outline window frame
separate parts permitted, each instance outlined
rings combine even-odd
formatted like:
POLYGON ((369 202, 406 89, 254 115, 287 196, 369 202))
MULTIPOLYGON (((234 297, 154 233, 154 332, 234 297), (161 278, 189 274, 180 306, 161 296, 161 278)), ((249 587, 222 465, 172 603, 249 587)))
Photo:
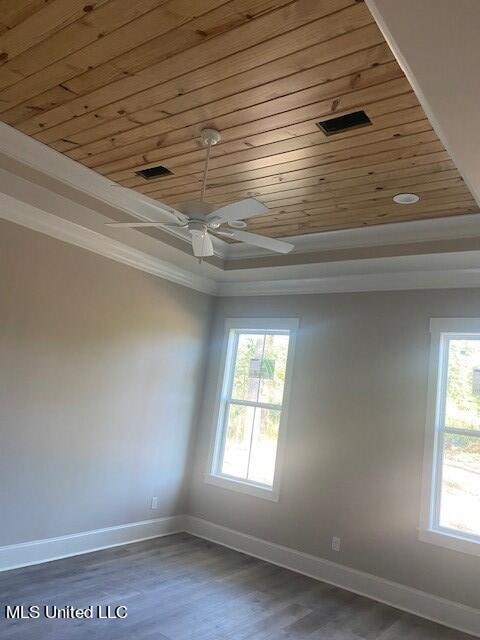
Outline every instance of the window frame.
POLYGON ((219 376, 215 404, 214 416, 207 470, 205 474, 205 482, 224 488, 277 502, 279 498, 281 471, 283 465, 292 377, 293 363, 297 331, 299 324, 299 318, 227 318, 224 323, 222 351, 220 361, 219 376), (233 359, 236 352, 236 341, 230 339, 233 331, 243 331, 248 332, 289 331, 289 341, 283 395, 281 407, 273 484, 271 486, 226 475, 219 472, 226 431, 226 408, 231 399, 229 395, 233 376, 234 363, 233 359))
MULTIPOLYGON (((439 522, 440 498, 443 463, 443 438, 445 433, 463 433, 467 430, 449 428, 444 424, 448 367, 448 347, 450 339, 480 339, 480 318, 431 318, 430 323, 431 340, 427 398, 427 409, 424 452, 420 523, 419 530, 419 540, 480 557, 480 536, 441 526, 439 522)), ((472 436, 471 431, 467 435, 472 436)))

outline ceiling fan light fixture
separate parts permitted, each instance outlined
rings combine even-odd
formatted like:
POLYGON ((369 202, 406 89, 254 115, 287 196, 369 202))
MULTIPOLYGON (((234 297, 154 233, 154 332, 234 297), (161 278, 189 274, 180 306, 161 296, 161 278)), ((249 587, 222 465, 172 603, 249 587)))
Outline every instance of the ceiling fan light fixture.
POLYGON ((407 205, 417 203, 420 199, 418 195, 413 193, 400 193, 393 196, 393 201, 398 204, 407 205))

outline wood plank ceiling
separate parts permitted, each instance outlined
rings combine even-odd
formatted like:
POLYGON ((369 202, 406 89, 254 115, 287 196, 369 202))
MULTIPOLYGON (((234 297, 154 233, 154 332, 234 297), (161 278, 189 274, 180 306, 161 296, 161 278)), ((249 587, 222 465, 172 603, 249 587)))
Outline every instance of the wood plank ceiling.
POLYGON ((212 149, 207 200, 221 204, 252 195, 264 202, 272 211, 249 222, 249 230, 277 237, 479 211, 477 206, 435 133, 364 3, 353 0, 139 0, 0 0, 0 119, 117 182, 173 205, 199 197, 204 155, 198 139, 200 130, 208 125, 221 130, 223 142, 212 149), (326 137, 315 125, 318 121, 362 109, 369 115, 373 125, 326 137), (134 172, 161 164, 174 174, 147 182, 134 172), (392 203, 392 195, 404 191, 418 193, 420 202, 407 206, 392 203))

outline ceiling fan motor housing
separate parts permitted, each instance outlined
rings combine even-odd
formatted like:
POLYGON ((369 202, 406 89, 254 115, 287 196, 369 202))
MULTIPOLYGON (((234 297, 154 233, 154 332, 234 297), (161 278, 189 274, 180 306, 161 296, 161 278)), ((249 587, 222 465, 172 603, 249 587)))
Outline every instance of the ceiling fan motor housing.
POLYGON ((200 220, 190 220, 188 224, 188 228, 190 232, 195 232, 206 233, 207 231, 207 224, 204 222, 200 220))

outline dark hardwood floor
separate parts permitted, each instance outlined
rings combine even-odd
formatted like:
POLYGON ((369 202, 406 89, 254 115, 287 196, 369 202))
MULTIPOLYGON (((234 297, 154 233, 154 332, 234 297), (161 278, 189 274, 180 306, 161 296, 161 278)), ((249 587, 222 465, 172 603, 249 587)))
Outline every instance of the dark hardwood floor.
POLYGON ((0 639, 5 640, 81 639, 152 640, 466 640, 471 637, 345 591, 186 534, 178 534, 163 538, 119 547, 0 574, 0 639), (4 616, 5 605, 81 606, 128 606, 128 617, 124 619, 49 619, 7 620, 4 616))

